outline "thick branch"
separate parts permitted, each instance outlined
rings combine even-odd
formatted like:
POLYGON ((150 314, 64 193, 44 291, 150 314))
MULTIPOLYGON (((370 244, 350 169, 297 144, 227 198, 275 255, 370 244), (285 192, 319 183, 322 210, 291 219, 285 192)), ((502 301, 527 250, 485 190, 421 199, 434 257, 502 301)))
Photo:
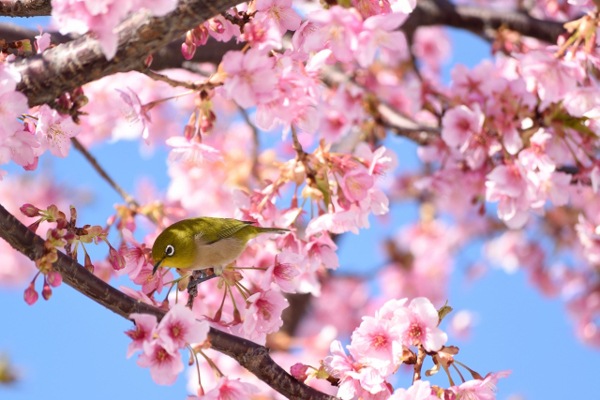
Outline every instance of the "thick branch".
POLYGON ((562 22, 536 19, 522 12, 464 5, 455 5, 446 0, 419 0, 416 7, 402 27, 409 35, 420 26, 435 25, 443 25, 468 30, 480 36, 487 37, 487 30, 495 30, 503 26, 527 36, 555 44, 559 36, 565 32, 562 22))
POLYGON ((0 15, 14 17, 23 17, 46 16, 51 14, 51 4, 50 0, 19 0, 15 1, 0 1, 0 15))
POLYGON ((101 51, 99 43, 90 33, 79 38, 46 51, 42 54, 16 62, 17 71, 21 73, 22 79, 17 88, 26 95, 31 106, 49 103, 62 94, 84 84, 115 73, 142 69, 147 56, 166 46, 172 41, 181 36, 188 30, 211 17, 237 4, 237 0, 217 0, 209 2, 205 0, 181 0, 176 10, 163 17, 152 17, 146 12, 138 12, 126 20, 117 28, 118 39, 118 49, 114 58, 108 62, 101 51))
MULTIPOLYGON (((268 354, 268 349, 249 341, 211 328, 209 338, 212 348, 230 356, 280 393, 291 399, 302 399, 331 400, 335 398, 309 387, 298 381, 275 363, 268 354)), ((166 315, 164 311, 150 305, 137 301, 114 288, 92 274, 74 260, 59 251, 59 257, 53 268, 60 273, 65 283, 96 302, 123 317, 128 318, 131 313, 144 313, 155 315, 159 320, 166 315)), ((42 256, 44 252, 44 240, 26 227, 0 204, 0 236, 14 248, 33 260, 42 256)))

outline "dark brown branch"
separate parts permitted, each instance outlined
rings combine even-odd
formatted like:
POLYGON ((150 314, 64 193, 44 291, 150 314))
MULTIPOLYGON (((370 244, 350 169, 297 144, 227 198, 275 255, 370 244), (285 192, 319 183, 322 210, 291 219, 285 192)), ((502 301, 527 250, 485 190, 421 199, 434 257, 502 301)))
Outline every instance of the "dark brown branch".
MULTIPOLYGON (((208 42, 197 50, 192 60, 184 60, 181 50, 182 39, 177 39, 173 41, 166 46, 157 50, 153 54, 153 61, 150 67, 155 70, 161 70, 171 68, 181 68, 186 62, 218 64, 221 60, 223 55, 230 50, 241 50, 243 47, 243 43, 238 43, 234 40, 225 43, 219 42, 212 38, 209 38, 208 42)), ((26 28, 10 23, 0 23, 0 38, 10 42, 27 39, 34 41, 39 32, 36 30, 26 28)), ((64 44, 77 38, 67 35, 63 35, 55 31, 47 31, 51 36, 51 42, 54 44, 64 44)))
POLYGON ((18 0, 16 1, 0 1, 0 15, 14 17, 23 17, 46 16, 51 15, 51 4, 50 0, 18 0))
MULTIPOLYGON (((291 399, 302 399, 331 400, 335 398, 322 393, 299 382, 275 363, 269 355, 268 349, 250 341, 210 328, 209 337, 212 348, 230 356, 235 359, 243 366, 280 393, 291 399)), ((156 316, 159 321, 166 315, 164 311, 150 305, 137 301, 114 288, 95 276, 71 258, 60 252, 59 257, 53 268, 60 273, 65 283, 91 299, 122 317, 128 319, 131 313, 144 313, 156 316)), ((44 252, 44 240, 26 227, 0 204, 0 236, 5 240, 15 249, 33 260, 42 256, 44 252)))
POLYGON ((446 0, 419 0, 416 7, 401 28, 410 36, 419 26, 442 25, 468 30, 482 37, 487 37, 487 30, 496 30, 502 26, 518 32, 525 36, 527 36, 551 43, 555 43, 560 35, 566 32, 561 22, 536 19, 523 12, 462 5, 455 5, 446 0))
POLYGON ((99 43, 90 33, 79 38, 46 51, 42 54, 15 62, 16 70, 21 73, 22 79, 17 88, 27 96, 30 106, 51 103, 63 93, 87 83, 115 73, 143 69, 145 60, 148 55, 155 52, 181 36, 188 30, 211 17, 237 4, 236 0, 181 0, 176 10, 163 17, 151 17, 145 12, 139 12, 126 19, 117 29, 118 39, 118 49, 114 58, 108 62, 101 51, 99 43))

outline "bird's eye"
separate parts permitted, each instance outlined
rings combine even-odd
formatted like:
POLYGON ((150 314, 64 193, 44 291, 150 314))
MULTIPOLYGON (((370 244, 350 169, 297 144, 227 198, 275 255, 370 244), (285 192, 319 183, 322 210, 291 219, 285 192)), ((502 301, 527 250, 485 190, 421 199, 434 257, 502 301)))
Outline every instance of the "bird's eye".
POLYGON ((166 246, 165 251, 165 255, 171 257, 169 256, 173 256, 175 252, 174 246, 173 246, 169 244, 169 245, 166 246))

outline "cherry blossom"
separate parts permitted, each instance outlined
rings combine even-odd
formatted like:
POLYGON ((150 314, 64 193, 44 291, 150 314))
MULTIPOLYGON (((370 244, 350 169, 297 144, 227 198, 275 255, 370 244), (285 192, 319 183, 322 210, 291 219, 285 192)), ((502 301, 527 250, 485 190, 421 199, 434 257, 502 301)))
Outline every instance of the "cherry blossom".
POLYGON ((406 307, 400 308, 395 312, 398 328, 402 333, 402 341, 406 346, 417 345, 423 345, 426 350, 433 351, 439 350, 443 346, 447 340, 447 335, 437 327, 439 320, 438 313, 429 300, 421 297, 413 299, 406 307))
POLYGON ((234 100, 242 107, 248 107, 271 100, 273 96, 273 91, 277 82, 277 78, 273 71, 273 59, 262 53, 257 50, 250 50, 244 54, 240 51, 230 51, 223 57, 222 66, 223 70, 227 77, 223 87, 228 97, 234 100))
POLYGON ((182 360, 178 352, 172 353, 167 350, 161 343, 156 341, 148 344, 144 349, 137 362, 139 366, 150 368, 150 372, 153 380, 158 384, 163 385, 169 385, 174 383, 178 375, 184 368, 182 360))
POLYGON ((70 117, 61 115, 57 111, 52 109, 47 106, 41 106, 39 112, 39 119, 36 128, 36 134, 39 138, 41 143, 45 148, 49 149, 52 154, 59 157, 66 157, 70 149, 71 144, 70 139, 79 133, 79 128, 73 122, 70 117))
POLYGON ((253 385, 236 379, 230 379, 226 377, 222 377, 215 388, 204 394, 201 398, 208 400, 244 400, 259 392, 257 388, 253 385))
POLYGON ((177 304, 171 308, 167 314, 160 322, 156 330, 159 340, 167 351, 174 352, 178 349, 184 347, 186 343, 201 343, 206 340, 209 326, 206 322, 197 322, 192 311, 183 305, 177 304))

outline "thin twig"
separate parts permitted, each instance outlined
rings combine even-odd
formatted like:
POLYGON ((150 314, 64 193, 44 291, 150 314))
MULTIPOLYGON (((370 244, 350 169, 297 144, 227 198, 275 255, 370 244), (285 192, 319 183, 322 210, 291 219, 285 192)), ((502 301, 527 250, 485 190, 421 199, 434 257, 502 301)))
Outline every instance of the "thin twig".
POLYGON ((162 81, 174 87, 184 87, 194 91, 199 91, 204 90, 208 91, 213 89, 218 86, 222 86, 220 83, 216 84, 211 82, 200 83, 186 82, 173 79, 163 74, 161 74, 151 70, 146 70, 142 72, 154 80, 162 81))
POLYGON ((419 345, 418 348, 417 360, 414 366, 413 381, 413 383, 421 379, 421 374, 423 365, 426 355, 425 348, 421 345, 419 345))
POLYGON ((248 113, 243 107, 238 107, 239 111, 247 125, 249 126, 252 131, 253 137, 254 146, 252 154, 252 171, 251 169, 252 176, 258 180, 260 179, 258 168, 258 162, 260 142, 259 131, 255 124, 252 122, 248 113))
POLYGON ((75 138, 71 138, 71 141, 74 146, 86 159, 101 177, 123 198, 130 207, 137 209, 139 205, 136 200, 111 178, 106 171, 98 162, 94 156, 75 138))

